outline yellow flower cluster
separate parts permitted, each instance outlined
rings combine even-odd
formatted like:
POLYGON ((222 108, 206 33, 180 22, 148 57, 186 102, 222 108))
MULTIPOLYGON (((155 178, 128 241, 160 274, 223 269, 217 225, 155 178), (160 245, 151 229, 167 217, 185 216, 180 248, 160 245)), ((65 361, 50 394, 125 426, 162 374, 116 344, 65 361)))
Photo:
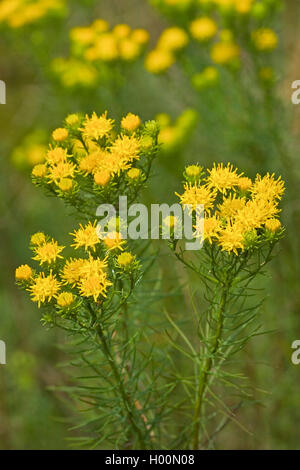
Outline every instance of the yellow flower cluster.
MULTIPOLYGON (((183 194, 177 194, 183 206, 188 205, 195 211, 198 205, 204 205, 204 240, 211 244, 216 244, 220 246, 222 251, 231 252, 237 254, 253 246, 260 241, 276 237, 281 231, 281 224, 278 215, 280 211, 278 205, 284 192, 284 183, 280 176, 276 179, 274 175, 268 173, 264 176, 257 175, 254 181, 240 173, 232 164, 228 163, 225 167, 223 164, 214 164, 212 168, 204 172, 202 168, 197 165, 192 165, 186 168, 184 174, 186 181, 183 194)), ((199 231, 196 236, 201 236, 199 231)))
POLYGON ((87 253, 87 257, 70 258, 65 261, 60 253, 65 247, 61 246, 55 241, 41 232, 34 233, 31 238, 31 248, 34 254, 33 259, 46 266, 45 271, 37 272, 26 264, 17 268, 15 274, 17 282, 22 285, 30 292, 32 301, 37 303, 39 307, 43 304, 50 302, 54 299, 60 308, 67 308, 74 304, 75 300, 81 297, 86 298, 92 297, 95 302, 102 300, 106 297, 108 288, 112 285, 109 273, 111 269, 128 270, 137 267, 136 257, 129 252, 120 253, 123 249, 125 242, 119 232, 108 232, 105 237, 98 238, 96 222, 84 225, 80 224, 78 229, 71 233, 74 243, 70 246, 87 253), (70 290, 63 290, 65 285, 70 290))
POLYGON ((174 63, 176 59, 176 55, 186 47, 189 41, 188 35, 183 28, 175 27, 175 26, 166 29, 163 31, 156 45, 155 49, 150 52, 147 56, 145 60, 145 66, 148 71, 152 73, 157 74, 165 72, 174 63))
MULTIPOLYGON (((84 180, 91 185, 91 189, 104 187, 121 175, 128 176, 133 179, 141 177, 141 170, 135 166, 140 159, 140 155, 145 151, 145 137, 142 133, 142 123, 140 117, 131 112, 121 120, 120 126, 121 132, 117 136, 115 128, 115 121, 107 116, 107 111, 99 116, 95 112, 90 116, 80 116, 75 114, 68 116, 65 122, 65 126, 54 130, 52 134, 52 143, 43 157, 45 161, 34 166, 32 172, 33 180, 38 184, 51 185, 58 195, 71 195, 79 189, 84 180), (127 172, 132 169, 132 174, 127 172)), ((155 144, 151 136, 147 135, 148 152, 155 144)))
MULTIPOLYGON (((178 54, 192 39, 208 50, 211 62, 216 65, 238 67, 243 45, 238 42, 239 29, 243 36, 248 35, 248 44, 254 46, 254 53, 274 50, 278 43, 278 38, 275 32, 268 27, 255 29, 255 25, 261 25, 261 20, 271 14, 271 4, 266 0, 164 0, 153 0, 163 13, 182 10, 187 11, 189 18, 193 18, 185 25, 185 29, 174 26, 166 29, 160 37, 154 50, 149 53, 145 62, 146 69, 152 73, 164 73, 173 65, 177 58, 178 54), (246 26, 244 19, 246 15, 251 16, 251 22, 246 26), (231 29, 224 29, 224 24, 231 25, 231 29), (234 19, 231 23, 228 18, 234 19)), ((200 89, 209 84, 216 83, 217 78, 217 70, 208 62, 202 72, 195 75, 193 81, 196 88, 200 89)))
POLYGON ((65 86, 70 87, 78 85, 85 86, 94 86, 98 80, 104 80, 104 64, 108 67, 121 62, 131 62, 135 61, 142 55, 149 40, 149 34, 146 30, 141 28, 132 30, 128 24, 119 24, 111 29, 107 21, 100 19, 96 19, 90 26, 76 27, 70 30, 71 50, 70 57, 66 59, 62 58, 56 58, 52 64, 52 68, 65 86))
POLYGON ((15 147, 11 155, 11 160, 15 167, 19 169, 23 169, 32 168, 33 166, 44 162, 47 148, 47 134, 44 130, 40 129, 36 129, 34 132, 30 132, 21 142, 18 146, 15 147))
POLYGON ((60 15, 64 13, 66 1, 64 0, 2 0, 0 3, 0 23, 6 24, 13 29, 20 28, 26 25, 32 24, 49 15, 60 15))

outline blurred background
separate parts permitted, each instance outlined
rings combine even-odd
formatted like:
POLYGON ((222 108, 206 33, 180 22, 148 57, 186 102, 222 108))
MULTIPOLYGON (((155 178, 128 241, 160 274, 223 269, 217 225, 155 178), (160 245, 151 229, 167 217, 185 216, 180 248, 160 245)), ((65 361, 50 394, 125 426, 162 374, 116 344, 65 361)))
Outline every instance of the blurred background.
MULTIPOLYGON (((240 366, 250 378, 256 404, 239 410, 239 420, 248 428, 246 433, 232 423, 225 428, 217 445, 226 449, 300 449, 300 367, 291 363, 291 343, 300 337, 299 189, 300 175, 299 151, 300 107, 291 103, 291 83, 300 78, 300 1, 286 0, 283 7, 275 0, 253 2, 264 5, 249 17, 245 14, 234 19, 229 11, 219 10, 218 20, 221 42, 239 42, 241 50, 231 63, 212 63, 208 44, 194 37, 171 56, 149 56, 150 51, 157 50, 161 33, 167 28, 176 26, 190 32, 189 25, 198 16, 214 16, 208 1, 180 0, 106 0, 4 1, 0 2, 0 80, 6 81, 7 105, 0 105, 0 151, 2 167, 0 174, 0 240, 1 246, 0 337, 7 345, 7 365, 0 365, 0 449, 68 449, 68 422, 72 415, 66 397, 48 390, 51 386, 64 384, 67 379, 58 364, 64 360, 64 334, 46 330, 40 324, 38 308, 14 285, 14 271, 18 265, 31 262, 28 245, 31 233, 42 230, 63 243, 74 222, 60 200, 47 197, 30 183, 31 168, 42 161, 52 130, 61 126, 65 117, 74 112, 101 113, 107 110, 116 120, 130 112, 139 114, 143 120, 157 118, 161 126, 162 153, 156 165, 155 173, 144 196, 146 202, 175 202, 175 191, 181 189, 182 173, 185 165, 197 162, 204 166, 230 161, 251 177, 258 173, 275 172, 286 180, 287 190, 283 210, 283 221, 287 227, 285 239, 262 284, 268 294, 259 320, 267 334, 254 339, 240 358, 240 366), (114 43, 107 36, 101 50, 108 54, 105 58, 86 54, 89 38, 88 27, 92 25, 112 32, 116 25, 130 25, 131 31, 144 29, 149 33, 149 42, 145 35, 138 48, 128 40, 117 58, 113 56, 114 43), (259 28, 274 28, 279 39, 278 49, 269 52, 253 50, 250 43, 251 31, 259 28), (109 25, 96 22, 103 18, 109 25)), ((181 299, 168 306, 180 317, 189 311, 185 272, 176 264, 175 277, 169 273, 175 262, 162 255, 159 269, 169 289, 183 278, 181 299)), ((126 36, 125 28, 119 28, 113 34, 126 36)))

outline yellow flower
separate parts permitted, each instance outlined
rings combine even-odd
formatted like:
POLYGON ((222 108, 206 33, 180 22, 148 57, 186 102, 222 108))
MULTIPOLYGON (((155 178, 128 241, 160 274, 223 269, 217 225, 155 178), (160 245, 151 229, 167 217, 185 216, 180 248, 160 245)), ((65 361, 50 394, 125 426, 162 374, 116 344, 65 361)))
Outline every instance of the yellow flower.
POLYGON ((66 124, 70 126, 72 126, 78 123, 79 121, 79 115, 75 113, 71 114, 69 114, 65 120, 66 124))
POLYGON ((111 147, 111 153, 118 157, 123 163, 131 162, 135 159, 139 159, 139 155, 140 145, 139 141, 134 135, 130 136, 122 135, 117 137, 117 138, 113 143, 111 147))
POLYGON ((135 260, 135 256, 128 252, 123 252, 118 256, 117 261, 120 266, 125 267, 131 264, 135 260))
POLYGON ((201 42, 206 41, 210 39, 216 35, 217 31, 217 26, 216 22, 212 19, 208 17, 202 17, 194 20, 190 25, 190 31, 193 38, 201 42))
POLYGON ((86 261, 86 260, 79 258, 77 259, 71 259, 67 261, 66 262, 63 269, 61 273, 61 277, 64 282, 64 284, 69 284, 73 287, 79 282, 81 275, 81 269, 86 261))
POLYGON ((237 224, 227 225, 220 233, 218 237, 218 244, 222 247, 222 251, 233 252, 238 256, 238 249, 244 250, 244 231, 241 226, 237 224))
POLYGON ((235 8, 238 13, 245 14, 249 13, 253 4, 253 0, 235 0, 235 8))
POLYGON ((128 37, 131 31, 131 29, 129 25, 125 24, 117 24, 113 29, 113 33, 117 38, 122 39, 128 37))
POLYGON ((69 134, 67 129, 63 128, 59 128, 55 130, 54 130, 52 134, 52 136, 54 140, 59 142, 63 141, 67 139, 69 134))
POLYGON ((131 39, 141 46, 145 45, 149 40, 149 32, 144 29, 137 29, 133 31, 131 35, 131 39))
POLYGON ((240 190, 245 191, 250 190, 251 186, 252 186, 252 182, 250 178, 246 177, 240 177, 237 185, 240 190))
POLYGON ((42 163, 45 159, 45 155, 46 147, 43 145, 32 145, 28 150, 27 159, 30 165, 34 165, 42 163))
POLYGON ((164 50, 159 49, 155 49, 150 52, 147 56, 145 62, 145 68, 151 73, 158 74, 163 73, 172 66, 175 61, 175 57, 171 52, 164 50))
POLYGON ((85 56, 86 59, 91 61, 100 60, 106 62, 111 62, 117 59, 119 55, 118 46, 118 41, 116 37, 111 33, 105 33, 98 37, 93 46, 86 51, 85 56))
POLYGON ((46 237, 44 233, 42 232, 37 232, 31 236, 31 240, 30 240, 33 245, 40 245, 45 243, 46 241, 46 237))
POLYGON ((68 307, 74 302, 74 297, 72 293, 70 292, 62 291, 57 297, 57 302, 58 306, 63 307, 61 308, 68 307))
POLYGON ((108 232, 105 237, 104 239, 104 243, 109 251, 117 249, 123 250, 122 245, 126 243, 125 242, 122 238, 122 237, 121 233, 117 232, 108 232))
POLYGON ((230 195, 228 198, 224 198, 222 204, 221 204, 217 206, 221 217, 228 218, 230 219, 236 216, 237 213, 246 205, 246 201, 245 198, 237 198, 235 193, 234 195, 230 195))
POLYGON ((15 274, 16 280, 23 281, 29 280, 32 277, 33 273, 31 267, 26 264, 20 266, 16 269, 15 274))
POLYGON ((50 264, 54 262, 59 258, 64 258, 60 255, 61 251, 65 248, 62 246, 58 246, 58 243, 56 242, 52 239, 52 241, 39 245, 34 248, 34 251, 36 255, 33 259, 39 261, 41 265, 46 262, 46 263, 50 264))
POLYGON ((278 39, 276 33, 271 29, 267 28, 263 28, 252 32, 251 37, 254 44, 257 50, 264 51, 268 51, 272 50, 276 48, 278 43, 278 39))
POLYGON ((126 130, 131 132, 136 130, 141 124, 141 120, 139 116, 135 115, 132 113, 128 113, 127 116, 122 119, 121 123, 121 127, 126 130))
POLYGON ((185 168, 185 173, 187 177, 192 178, 196 178, 201 174, 202 168, 197 165, 190 165, 185 168))
POLYGON ((186 183, 184 186, 184 193, 181 195, 175 193, 180 199, 183 206, 187 205, 191 205, 193 210, 196 210, 198 205, 204 205, 204 210, 208 211, 213 208, 213 204, 216 197, 216 191, 205 186, 200 186, 197 184, 186 183))
POLYGON ((108 31, 109 27, 109 25, 107 21, 103 19, 97 19, 92 23, 91 27, 94 28, 92 29, 98 33, 102 33, 108 31))
POLYGON ((83 262, 79 268, 80 279, 89 277, 95 275, 99 276, 103 274, 105 271, 107 267, 107 259, 106 257, 103 261, 99 258, 93 258, 90 256, 91 257, 87 260, 83 260, 83 262))
POLYGON ((72 233, 71 234, 73 237, 75 243, 70 246, 74 246, 76 250, 77 249, 81 247, 85 247, 85 250, 91 249, 95 252, 95 247, 100 241, 97 234, 97 230, 96 227, 97 221, 94 221, 93 225, 90 221, 84 228, 80 223, 80 229, 76 230, 72 233))
POLYGON ((258 174, 254 183, 251 189, 252 197, 261 197, 270 200, 276 199, 280 200, 285 190, 284 183, 281 178, 282 177, 278 177, 275 181, 274 174, 270 175, 268 172, 266 175, 262 177, 258 174))
POLYGON ((238 45, 232 42, 218 42, 212 46, 210 54, 211 56, 212 61, 216 63, 217 64, 224 65, 229 63, 238 58, 240 54, 240 49, 238 45))
POLYGON ((213 216, 204 218, 204 239, 209 241, 209 243, 213 243, 213 238, 217 237, 222 228, 221 222, 220 221, 217 217, 216 215, 213 216))
POLYGON ((240 176, 243 176, 237 174, 237 169, 233 169, 233 164, 232 166, 229 162, 225 168, 221 162, 217 166, 214 162, 213 168, 208 170, 209 175, 207 179, 207 183, 210 188, 214 188, 221 192, 221 193, 225 194, 227 190, 234 189, 238 184, 240 176))
POLYGON ((79 283, 78 288, 81 295, 85 297, 93 297, 94 301, 96 302, 99 296, 106 297, 106 292, 108 287, 113 284, 107 279, 106 273, 100 275, 92 275, 86 278, 82 279, 79 283))
POLYGON ((94 41, 95 35, 95 33, 92 28, 88 27, 75 27, 70 30, 70 36, 71 40, 85 46, 90 44, 94 41))
POLYGON ((135 42, 131 39, 126 38, 121 41, 119 45, 119 50, 121 59, 125 61, 132 61, 138 58, 140 54, 140 48, 139 44, 135 42))
POLYGON ((50 165, 54 165, 59 163, 66 162, 67 160, 67 150, 62 148, 63 147, 57 147, 53 149, 52 148, 47 152, 46 156, 46 160, 50 165))
POLYGON ((66 192, 70 191, 73 187, 73 180, 69 178, 62 178, 57 184, 57 185, 61 191, 66 192))
POLYGON ((35 165, 32 170, 32 176, 38 178, 42 178, 46 176, 47 172, 47 168, 45 164, 37 164, 39 165, 35 165))
POLYGON ((270 231, 274 233, 278 231, 281 227, 281 222, 277 219, 274 218, 266 220, 265 224, 265 228, 270 231))
POLYGON ((82 129, 79 129, 82 131, 82 135, 90 139, 97 139, 107 137, 110 133, 113 128, 114 120, 107 118, 107 112, 98 117, 96 113, 94 112, 91 117, 87 116, 82 129))
POLYGON ((104 186, 108 183, 111 177, 110 172, 106 170, 101 170, 103 171, 99 171, 94 174, 94 180, 97 185, 104 186))
POLYGON ((161 35, 159 39, 157 44, 157 48, 161 50, 174 51, 174 52, 183 49, 187 45, 189 40, 187 34, 184 29, 177 27, 171 27, 164 30, 161 35))
POLYGON ((79 169, 85 174, 89 174, 94 173, 97 171, 100 166, 102 161, 105 161, 109 154, 103 150, 98 150, 89 154, 82 158, 79 162, 79 169))
POLYGON ((127 172, 127 176, 132 180, 138 179, 141 175, 141 170, 137 168, 132 168, 127 172))
POLYGON ((62 179, 70 177, 72 178, 74 175, 75 170, 75 166, 71 163, 67 162, 61 162, 56 165, 49 167, 48 174, 48 178, 50 182, 54 182, 57 183, 62 179))
POLYGON ((266 199, 255 198, 257 199, 247 201, 245 207, 240 210, 236 215, 235 219, 244 230, 250 230, 254 228, 260 228, 265 223, 267 219, 272 218, 276 215, 279 211, 276 205, 273 201, 269 201, 266 199))
POLYGON ((43 303, 47 301, 51 301, 52 298, 57 296, 60 288, 60 283, 52 273, 50 270, 50 273, 47 277, 43 272, 39 274, 39 276, 34 279, 32 285, 27 289, 30 291, 32 298, 31 300, 38 303, 38 308, 43 303))

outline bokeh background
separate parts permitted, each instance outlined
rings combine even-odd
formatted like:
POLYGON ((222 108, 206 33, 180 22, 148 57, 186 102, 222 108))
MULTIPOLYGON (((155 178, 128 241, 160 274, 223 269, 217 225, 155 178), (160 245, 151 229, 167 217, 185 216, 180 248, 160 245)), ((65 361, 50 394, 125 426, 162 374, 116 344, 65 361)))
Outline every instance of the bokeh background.
MULTIPOLYGON (((0 449, 68 449, 69 422, 74 412, 63 394, 50 391, 51 386, 64 384, 68 380, 59 364, 66 358, 62 348, 66 339, 61 332, 45 330, 41 325, 39 311, 14 284, 14 270, 19 265, 30 261, 28 242, 32 233, 42 230, 63 242, 72 227, 72 217, 59 200, 47 197, 30 183, 30 174, 33 164, 38 163, 46 147, 52 130, 61 125, 66 115, 79 111, 85 113, 109 111, 116 120, 131 111, 146 120, 157 116, 162 126, 163 151, 157 163, 155 173, 144 196, 147 202, 175 202, 174 191, 180 188, 184 165, 195 162, 210 166, 213 162, 230 161, 254 178, 256 173, 274 172, 283 176, 288 188, 284 203, 283 218, 287 226, 286 237, 261 286, 266 289, 267 297, 261 312, 260 322, 269 333, 254 339, 240 358, 240 367, 250 378, 256 403, 239 409, 238 416, 249 432, 243 432, 233 424, 226 426, 218 443, 221 449, 300 449, 300 367, 291 363, 291 343, 300 337, 299 189, 300 173, 299 153, 300 107, 291 103, 291 83, 300 78, 300 1, 286 0, 283 9, 270 20, 280 39, 276 53, 258 58, 274 70, 274 83, 267 85, 263 98, 251 74, 251 68, 246 59, 240 71, 221 70, 218 83, 211 86, 192 86, 189 72, 192 67, 200 71, 207 59, 201 47, 191 43, 176 63, 164 74, 151 74, 144 68, 144 55, 131 62, 109 67, 84 87, 71 80, 79 75, 78 69, 70 70, 65 82, 53 72, 54 59, 71 56, 69 32, 73 27, 88 25, 100 17, 106 20, 113 26, 125 23, 134 28, 145 28, 150 34, 149 50, 153 49, 162 31, 170 25, 183 25, 188 19, 178 11, 169 16, 146 0, 74 0, 61 3, 56 12, 20 26, 6 24, 1 17, 4 1, 0 1, 0 78, 7 84, 7 105, 0 105, 0 153, 1 157, 0 188, 0 241, 1 245, 0 298, 0 338, 7 344, 7 365, 0 367, 0 449)), ((174 273, 174 261, 162 255, 157 267, 157 275, 162 276, 168 289, 174 287, 179 279, 183 286, 180 295, 171 307, 176 315, 186 315, 190 308, 187 293, 193 286, 186 286, 187 274, 176 264, 174 273)))

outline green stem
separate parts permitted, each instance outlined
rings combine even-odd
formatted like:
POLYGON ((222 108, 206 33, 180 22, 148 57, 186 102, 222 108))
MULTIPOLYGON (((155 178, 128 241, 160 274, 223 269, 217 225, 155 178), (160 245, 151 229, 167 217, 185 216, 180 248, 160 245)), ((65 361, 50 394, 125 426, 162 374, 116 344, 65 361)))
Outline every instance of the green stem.
POLYGON ((97 333, 102 345, 103 351, 108 361, 111 368, 113 374, 118 385, 121 397, 131 425, 137 436, 141 447, 141 449, 147 449, 146 444, 142 433, 138 425, 136 424, 133 410, 135 409, 134 405, 126 392, 122 378, 119 372, 118 367, 113 357, 109 348, 104 334, 102 328, 98 323, 97 328, 97 333))
MULTIPOLYGON (((228 286, 224 285, 222 288, 221 300, 220 301, 220 306, 217 313, 216 320, 217 323, 215 335, 213 337, 211 347, 208 352, 208 356, 205 358, 203 366, 201 369, 199 378, 198 383, 198 387, 197 398, 194 417, 195 425, 194 430, 193 449, 196 450, 199 448, 199 438, 200 424, 202 409, 203 402, 208 382, 209 375, 213 364, 213 360, 216 353, 218 349, 223 330, 224 318, 224 314, 228 292, 228 286)), ((209 340, 209 332, 208 334, 208 342, 209 340)))

